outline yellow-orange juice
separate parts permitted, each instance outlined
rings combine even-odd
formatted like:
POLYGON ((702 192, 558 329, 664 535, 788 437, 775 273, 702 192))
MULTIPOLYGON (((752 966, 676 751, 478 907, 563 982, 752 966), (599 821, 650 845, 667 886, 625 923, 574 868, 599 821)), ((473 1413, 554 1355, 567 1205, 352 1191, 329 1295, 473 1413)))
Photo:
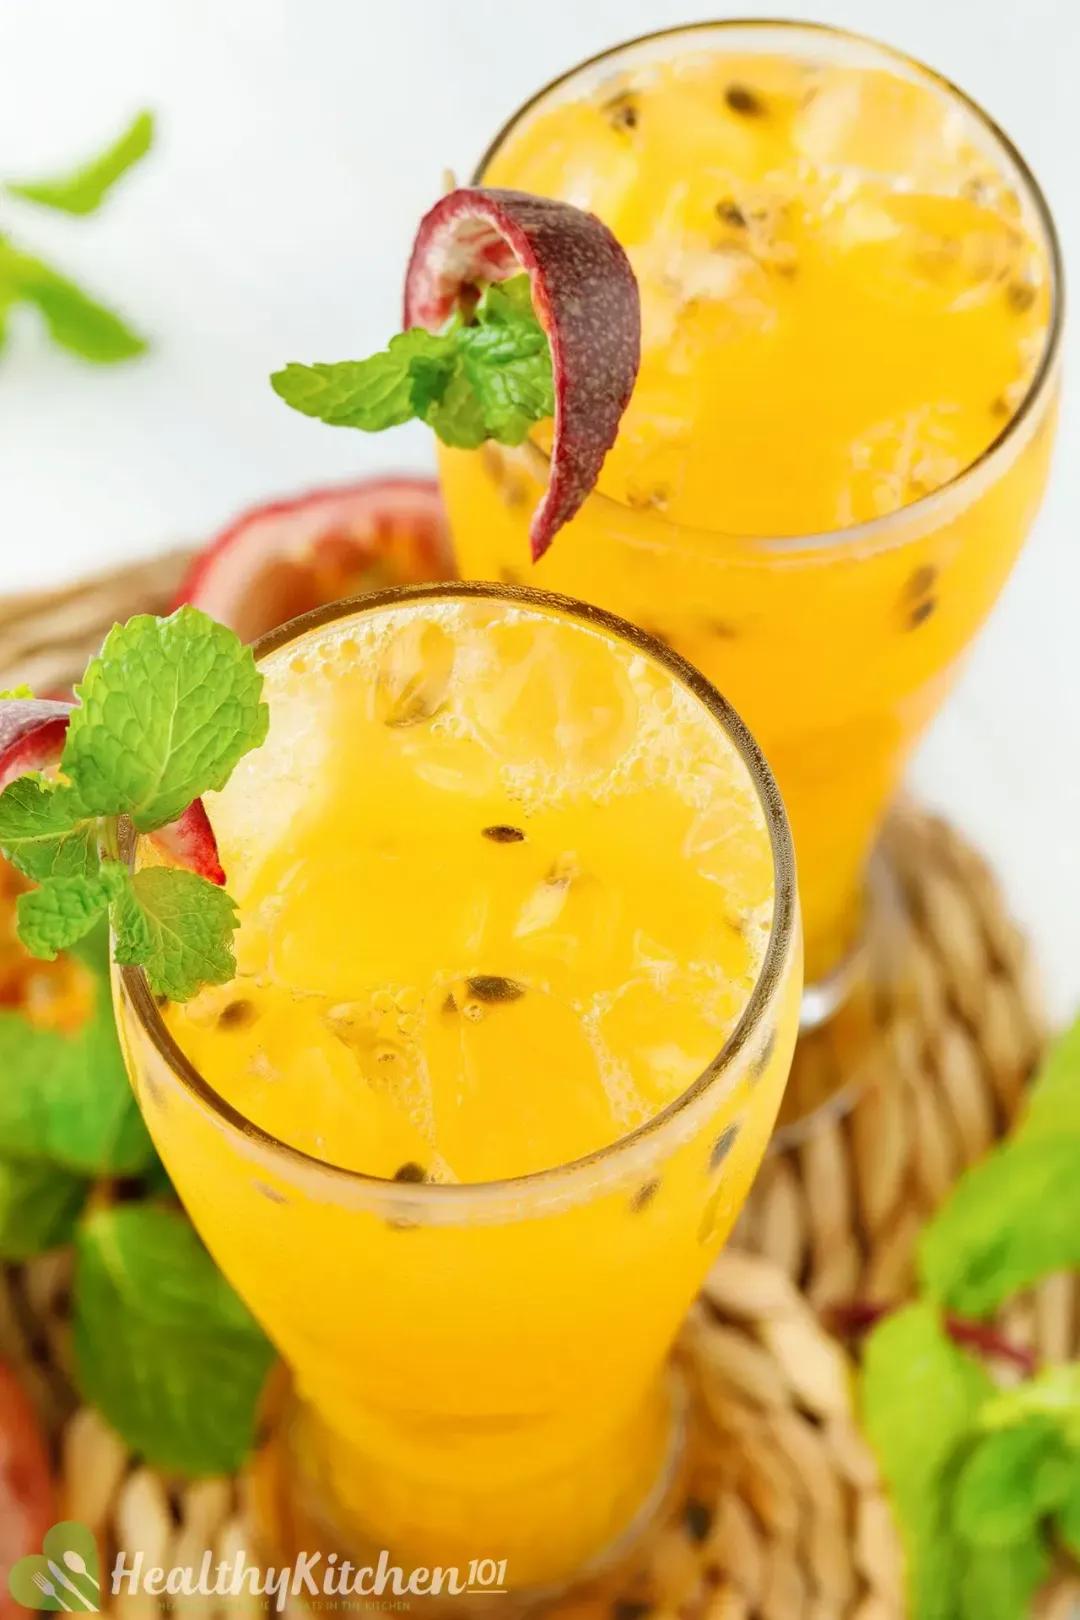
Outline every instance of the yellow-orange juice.
POLYGON ((204 1240, 285 1357, 304 1407, 307 1456, 343 1550, 387 1547, 400 1563, 431 1567, 506 1560, 506 1585, 525 1589, 563 1580, 614 1540, 649 1499, 673 1439, 664 1358, 683 1314, 744 1200, 771 1132, 793 1048, 801 983, 790 846, 774 785, 743 727, 701 678, 616 621, 558 600, 449 586, 374 597, 277 636, 263 657, 271 736, 207 805, 241 916, 237 980, 159 1014, 135 973, 118 978, 119 1023, 141 1103, 158 1148, 204 1240))
POLYGON ((556 196, 599 213, 628 251, 642 290, 643 354, 638 384, 595 493, 535 569, 529 565, 527 522, 546 481, 545 434, 521 449, 440 450, 441 472, 462 572, 469 577, 530 581, 602 604, 660 635, 712 678, 746 717, 776 773, 792 823, 800 872, 809 979, 827 976, 858 934, 865 860, 905 759, 954 678, 958 658, 989 611, 1027 533, 1042 494, 1052 437, 1058 289, 1052 229, 1032 179, 1000 134, 953 88, 898 55, 825 29, 734 23, 686 29, 620 49, 561 80, 515 117, 482 166, 480 182, 556 196))

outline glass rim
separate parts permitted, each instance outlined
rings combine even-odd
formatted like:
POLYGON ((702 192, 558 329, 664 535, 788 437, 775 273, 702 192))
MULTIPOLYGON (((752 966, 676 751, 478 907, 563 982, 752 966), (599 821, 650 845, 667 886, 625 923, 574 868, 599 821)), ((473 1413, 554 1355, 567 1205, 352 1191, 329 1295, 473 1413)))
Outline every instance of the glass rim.
MULTIPOLYGON (((841 40, 871 49, 925 79, 962 106, 1002 150, 1026 193, 1044 239, 1050 283, 1051 309, 1041 356, 1019 406, 981 452, 941 485, 894 511, 848 526, 786 535, 750 534, 678 522, 653 509, 644 512, 596 488, 589 492, 585 505, 614 508, 625 520, 647 519, 649 524, 677 532, 706 534, 741 546, 779 551, 824 550, 888 540, 891 531, 909 522, 928 518, 970 484, 991 472, 1050 390, 1060 354, 1065 313, 1065 282, 1063 257, 1054 216, 1034 172, 1009 135, 975 99, 946 76, 913 55, 861 32, 821 22, 792 18, 738 17, 690 22, 648 31, 588 56, 546 82, 507 118, 474 168, 468 184, 483 187, 485 172, 508 138, 548 98, 586 72, 639 47, 687 36, 743 31, 785 31, 841 40)), ((549 468, 549 457, 528 439, 518 451, 539 470, 549 468)))
MULTIPOLYGON (((226 1100, 193 1065, 170 1034, 142 967, 121 966, 116 969, 130 1004, 146 1036, 175 1079, 224 1124, 276 1158, 307 1174, 315 1172, 341 1186, 364 1189, 394 1201, 407 1200, 411 1209, 473 1205, 478 1200, 528 1196, 535 1191, 564 1192, 580 1176, 636 1159, 638 1147, 664 1135, 696 1102, 719 1085, 748 1046, 773 1005, 796 942, 797 911, 794 850, 786 814, 774 777, 745 723, 712 684, 679 654, 639 628, 601 609, 549 591, 495 583, 451 581, 420 585, 389 587, 316 608, 258 639, 253 650, 260 661, 308 634, 361 613, 442 598, 469 598, 499 601, 558 614, 597 629, 649 656, 695 697, 733 745, 746 770, 763 811, 771 849, 774 878, 774 908, 769 937, 753 987, 737 1022, 708 1066, 673 1101, 646 1122, 588 1154, 526 1175, 474 1182, 402 1184, 317 1158, 264 1130, 226 1100)), ((120 859, 133 864, 138 837, 127 823, 121 828, 120 859)))

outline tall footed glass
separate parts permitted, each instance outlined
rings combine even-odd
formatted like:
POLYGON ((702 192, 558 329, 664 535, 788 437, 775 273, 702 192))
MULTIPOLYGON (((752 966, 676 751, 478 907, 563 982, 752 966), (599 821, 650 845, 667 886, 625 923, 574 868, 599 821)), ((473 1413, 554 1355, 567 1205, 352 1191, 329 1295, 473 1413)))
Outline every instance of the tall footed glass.
POLYGON ((527 1594, 560 1586, 618 1552, 663 1497, 679 1465, 681 1393, 667 1356, 683 1316, 744 1201, 773 1127, 795 1039, 802 980, 791 839, 769 770, 739 720, 699 673, 628 625, 565 599, 493 586, 447 585, 383 593, 308 616, 259 645, 271 712, 270 740, 208 804, 241 913, 237 980, 182 1007, 157 1008, 139 971, 117 972, 118 1025, 140 1104, 158 1149, 204 1241, 279 1349, 293 1383, 255 1483, 274 1562, 317 1550, 372 1567, 383 1549, 404 1572, 457 1568, 463 1582, 527 1594))
POLYGON ((596 490, 535 569, 529 563, 528 518, 547 481, 546 441, 440 452, 441 478, 464 576, 529 581, 602 604, 660 636, 720 686, 751 725, 781 786, 798 856, 808 981, 801 1041, 782 1118, 794 1126, 867 1061, 882 982, 900 972, 888 875, 870 857, 908 756, 955 680, 963 654, 991 609, 1030 528, 1044 491, 1056 421, 1062 305, 1061 269, 1051 216, 1031 174, 1006 137, 963 94, 921 65, 872 42, 814 25, 730 22, 677 29, 623 46, 568 73, 517 113, 481 162, 476 182, 558 195, 599 212, 627 248, 642 290, 643 356, 638 386, 596 490))

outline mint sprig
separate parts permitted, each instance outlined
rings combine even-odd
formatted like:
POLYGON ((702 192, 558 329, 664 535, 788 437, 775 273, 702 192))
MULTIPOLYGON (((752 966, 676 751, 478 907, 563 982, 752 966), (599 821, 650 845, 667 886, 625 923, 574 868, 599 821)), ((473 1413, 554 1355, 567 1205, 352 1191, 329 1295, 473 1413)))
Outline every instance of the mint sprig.
POLYGON ((329 424, 376 432, 416 419, 426 422, 447 445, 474 449, 489 438, 510 446, 522 444, 533 425, 554 413, 554 388, 549 340, 533 308, 529 278, 524 274, 486 288, 469 319, 456 314, 440 334, 414 328, 391 339, 387 349, 364 360, 312 365, 290 364, 270 378, 275 392, 294 409, 329 424))
MULTIPOLYGON (((96 364, 113 364, 133 358, 146 351, 147 343, 118 313, 104 305, 59 271, 19 245, 6 231, 0 233, 0 349, 5 338, 9 311, 20 305, 35 308, 54 342, 83 359, 96 364)), ((144 110, 103 153, 67 174, 37 181, 10 181, 2 188, 8 197, 75 216, 90 215, 103 205, 115 186, 151 149, 154 135, 153 115, 144 110)))
MULTIPOLYGON (((1021 1289, 1080 1263, 1080 1020, 1050 1053, 1014 1135, 964 1176, 921 1236, 918 1269, 923 1298, 878 1325, 867 1345, 862 1384, 862 1418, 888 1486, 907 1552, 911 1620, 1026 1620, 1034 1594, 1049 1572, 1056 1543, 1080 1556, 1080 1364, 1046 1367, 1008 1391, 997 1390, 982 1363, 956 1344, 956 1313, 986 1321, 1021 1289)), ((993 1343, 990 1327, 967 1334, 968 1341, 993 1343)))
POLYGON ((81 1224, 76 1246, 74 1350, 79 1389, 138 1452, 171 1470, 194 1475, 227 1474, 243 1462, 253 1446, 259 1396, 274 1359, 273 1349, 180 1212, 145 1204, 125 1204, 93 1214, 81 1224))
POLYGON ((143 615, 114 628, 75 693, 81 701, 70 719, 57 782, 33 774, 14 781, 0 796, 0 852, 39 887, 19 898, 19 936, 32 954, 50 960, 85 937, 107 912, 111 918, 118 962, 143 966, 155 993, 179 1001, 190 999, 205 983, 226 983, 236 970, 231 945, 237 915, 232 900, 206 878, 182 869, 160 866, 133 875, 101 853, 103 820, 127 816, 139 832, 150 833, 171 823, 201 794, 223 787, 240 758, 265 740, 269 718, 252 652, 234 633, 187 605, 165 620, 143 615))

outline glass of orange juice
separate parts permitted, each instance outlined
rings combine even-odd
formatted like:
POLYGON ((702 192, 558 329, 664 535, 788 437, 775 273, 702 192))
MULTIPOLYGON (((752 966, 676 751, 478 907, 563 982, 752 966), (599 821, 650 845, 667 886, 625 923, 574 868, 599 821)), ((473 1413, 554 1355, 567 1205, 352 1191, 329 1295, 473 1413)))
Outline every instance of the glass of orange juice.
POLYGON ((782 1119, 793 1119, 822 1102, 822 1070, 809 1033, 816 1026, 853 1060, 890 944, 884 886, 867 885, 868 861, 906 759, 958 673, 962 655, 995 601, 1037 511, 1048 471, 1057 401, 1063 283, 1053 224, 1036 182, 1006 136, 961 92, 913 60, 864 39, 815 25, 729 22, 686 27, 639 40, 585 63, 541 92, 512 118, 482 160, 476 182, 556 196, 598 213, 627 249, 641 288, 644 354, 636 389, 596 491, 533 571, 529 562, 528 519, 545 485, 547 440, 540 434, 520 449, 440 450, 441 476, 463 575, 532 582, 602 604, 652 631, 701 669, 745 715, 775 772, 793 828, 804 920, 808 985, 800 1046, 782 1119))
POLYGON ((453 584, 390 590, 315 612, 258 645, 271 715, 270 738, 207 803, 240 917, 237 978, 182 1005, 157 1007, 139 971, 117 971, 118 1023, 137 1094, 157 1147, 202 1237, 288 1364, 295 1395, 261 1494, 276 1551, 328 1550, 370 1566, 383 1548, 401 1569, 495 1569, 508 1592, 556 1588, 625 1543, 677 1473, 681 1396, 667 1357, 681 1320, 745 1199, 773 1127, 795 1042, 801 988, 801 952, 790 838, 778 793, 756 745, 723 698, 676 654, 602 611, 533 590, 453 584))

